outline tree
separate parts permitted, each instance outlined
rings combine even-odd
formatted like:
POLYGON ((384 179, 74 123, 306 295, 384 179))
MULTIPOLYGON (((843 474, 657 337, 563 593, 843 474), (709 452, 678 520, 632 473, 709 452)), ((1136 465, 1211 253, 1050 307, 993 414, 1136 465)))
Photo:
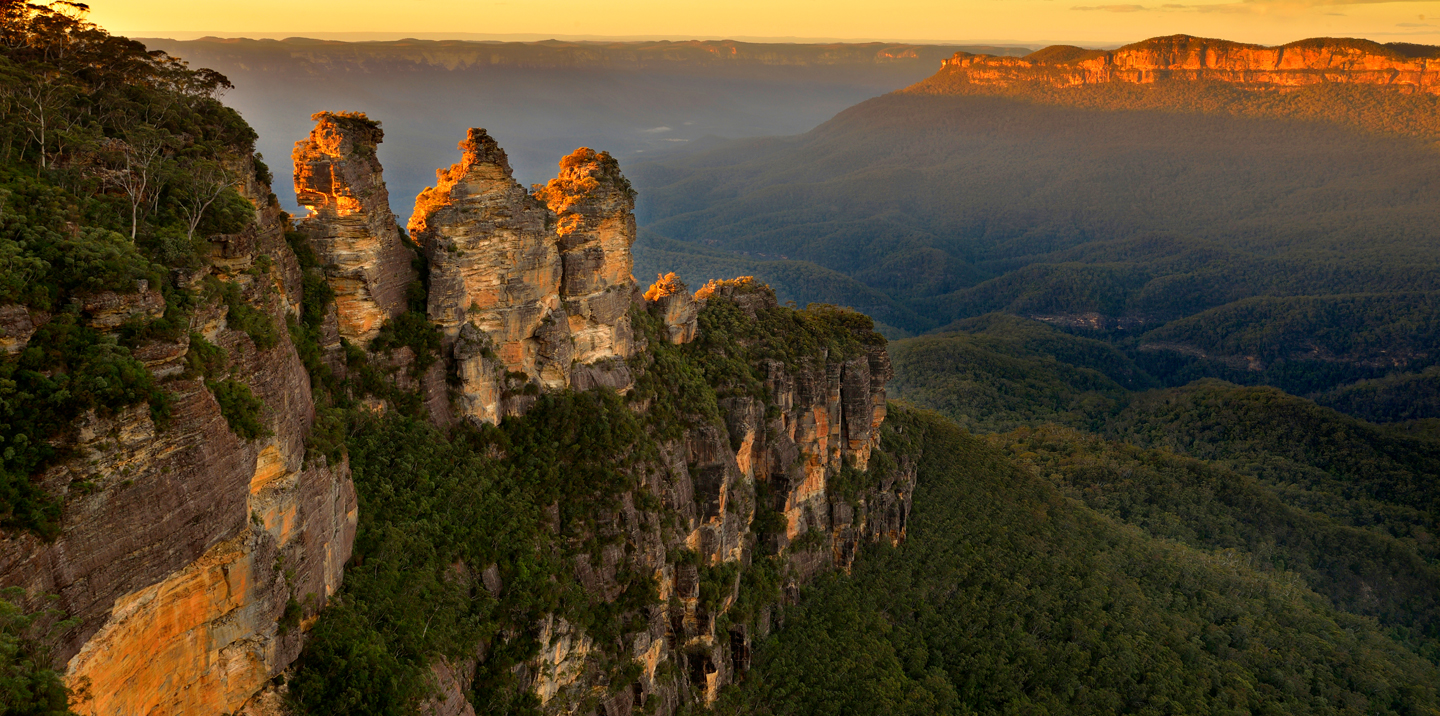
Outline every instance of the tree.
POLYGON ((234 176, 222 163, 213 160, 203 159, 187 163, 182 169, 180 190, 176 193, 176 210, 186 222, 187 232, 187 239, 193 239, 195 231, 210 207, 234 182, 234 176))
POLYGON ((0 593, 0 713, 22 716, 74 716, 68 705, 69 691, 58 673, 50 667, 50 655, 42 640, 48 635, 74 626, 78 620, 58 621, 43 629, 37 625, 64 615, 57 610, 49 609, 28 613, 11 601, 24 596, 23 589, 9 588, 0 593), (38 628, 44 633, 33 634, 38 628))
POLYGON ((106 172, 105 180, 122 189, 129 201, 131 209, 131 226, 130 239, 134 240, 137 232, 141 208, 149 203, 150 199, 158 194, 163 185, 164 171, 169 163, 165 153, 166 146, 165 137, 158 131, 138 131, 131 134, 129 140, 111 139, 106 144, 106 148, 115 158, 116 163, 123 164, 123 168, 118 167, 106 172))

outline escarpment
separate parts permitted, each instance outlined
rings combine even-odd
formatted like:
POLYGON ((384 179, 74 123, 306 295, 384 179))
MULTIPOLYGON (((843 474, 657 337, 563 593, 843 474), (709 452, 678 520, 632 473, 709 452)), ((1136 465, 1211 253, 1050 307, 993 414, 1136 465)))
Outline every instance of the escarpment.
POLYGON ((456 362, 460 383, 459 414, 493 424, 506 414, 522 411, 528 398, 521 389, 528 384, 550 389, 604 385, 624 390, 630 380, 623 361, 635 348, 627 314, 635 287, 630 249, 635 237, 634 196, 613 157, 583 148, 561 161, 561 175, 533 195, 514 180, 505 153, 483 129, 471 129, 461 146, 461 162, 437 172, 437 185, 419 195, 408 228, 430 263, 428 314, 442 328, 449 357, 456 362))
MULTIPOLYGON (((1087 50, 1077 47, 1053 46, 1020 58, 960 53, 943 62, 940 76, 978 86, 1007 86, 1019 83, 1036 83, 1057 87, 1113 83, 1150 84, 1169 80, 1212 81, 1259 89, 1296 88, 1330 83, 1386 86, 1403 92, 1440 94, 1440 48, 1399 43, 1381 44, 1365 40, 1320 38, 1271 47, 1180 35, 1147 40, 1110 51, 1087 50)), ((942 83, 938 78, 920 86, 942 83)))
POLYGON ((21 587, 31 596, 49 594, 78 625, 61 634, 53 655, 76 694, 72 707, 81 714, 233 713, 293 661, 302 647, 303 631, 339 586, 356 527, 356 498, 346 461, 305 457, 315 413, 309 376, 284 327, 287 314, 300 304, 302 287, 296 260, 284 238, 286 222, 246 159, 236 189, 259 208, 238 233, 210 235, 204 269, 177 269, 169 295, 191 295, 195 303, 168 302, 154 286, 139 282, 133 292, 100 292, 82 302, 80 318, 96 330, 118 336, 122 327, 161 325, 131 349, 169 397, 167 410, 159 414, 144 404, 87 412, 54 442, 60 458, 37 477, 44 491, 63 506, 58 534, 51 542, 28 532, 7 532, 0 544, 0 585, 21 587), (242 423, 236 407, 240 394, 252 411, 242 423))
POLYGON ((335 293, 340 336, 354 343, 367 343, 377 335, 383 323, 406 309, 406 291, 416 276, 390 205, 376 149, 383 138, 381 127, 361 113, 321 113, 312 117, 318 121, 308 138, 296 143, 293 154, 297 202, 312 212, 298 223, 298 229, 307 236, 335 293))
MULTIPOLYGON (((390 495, 434 497, 439 486, 406 462, 368 463, 355 455, 389 448, 361 442, 386 425, 421 426, 495 484, 463 484, 517 534, 518 550, 536 561, 512 564, 473 547, 441 562, 437 584, 458 589, 465 630, 443 654, 387 643, 395 670, 415 658, 439 689, 406 701, 426 713, 469 714, 491 696, 560 713, 677 713, 688 705, 709 703, 747 671, 752 646, 783 622, 786 606, 819 572, 850 568, 862 544, 904 538, 915 481, 915 465, 886 451, 881 439, 889 365, 884 340, 865 316, 832 307, 782 308, 769 287, 749 279, 715 281, 693 293, 672 274, 642 293, 631 274, 634 194, 613 157, 584 148, 561 160, 558 178, 528 191, 514 181, 503 152, 483 130, 471 130, 457 162, 419 200, 409 228, 429 266, 422 282, 390 210, 374 149, 379 127, 362 116, 321 113, 311 138, 297 145, 296 188, 312 214, 293 227, 268 192, 263 164, 247 164, 234 189, 257 209, 239 228, 205 236, 205 256, 127 285, 78 295, 64 311, 0 307, 9 361, 65 320, 123 344, 158 388, 151 401, 87 410, 53 438, 57 455, 34 481, 61 506, 55 532, 6 531, 0 544, 0 585, 21 587, 35 605, 48 593, 77 624, 56 637, 54 654, 82 714, 281 713, 350 672, 313 666, 338 653, 313 647, 315 640, 348 638, 322 621, 359 603, 353 584, 385 561, 383 516, 360 508, 381 497, 355 488, 389 480, 390 495), (485 502, 506 478, 514 501, 485 502)), ((410 535, 407 549, 442 551, 430 522, 410 535)), ((401 600, 375 608, 412 609, 401 600)))
MULTIPOLYGON (((916 476, 914 464, 884 451, 881 439, 889 364, 884 342, 862 315, 819 306, 802 311, 778 306, 770 288, 748 279, 712 282, 694 295, 672 276, 629 314, 644 345, 627 360, 634 380, 626 406, 649 426, 643 438, 589 458, 622 466, 634 481, 611 500, 587 501, 585 524, 565 527, 558 515, 575 506, 560 504, 546 520, 563 545, 559 582, 574 581, 597 609, 611 610, 604 625, 583 625, 563 609, 521 629, 536 639, 532 654, 512 670, 514 690, 534 695, 542 713, 632 713, 671 714, 716 700, 722 688, 745 677, 754 645, 783 623, 785 604, 820 572, 850 568, 862 544, 878 541, 894 544, 905 537, 916 476), (656 591, 637 601, 637 588, 651 580, 656 591), (688 315, 689 326, 673 324, 675 314, 688 315), (708 375, 707 388, 693 382, 698 374, 708 375)), ((492 661, 515 647, 518 638, 501 631, 464 660, 438 660, 430 671, 440 688, 421 713, 470 714, 501 696, 476 683, 494 680, 492 661), (468 703, 467 692, 487 702, 468 703)), ((505 594, 502 566, 470 572, 488 593, 505 594)), ((529 414, 505 420, 527 422, 529 414)))

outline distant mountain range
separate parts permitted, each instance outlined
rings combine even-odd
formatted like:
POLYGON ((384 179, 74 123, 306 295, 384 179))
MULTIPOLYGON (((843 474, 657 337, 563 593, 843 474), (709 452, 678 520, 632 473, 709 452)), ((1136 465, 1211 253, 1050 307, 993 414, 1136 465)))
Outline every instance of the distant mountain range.
POLYGON ((920 81, 956 51, 1026 54, 1029 48, 936 46, 895 43, 839 44, 763 44, 727 41, 653 42, 493 42, 408 40, 387 42, 344 42, 295 38, 285 40, 207 39, 184 41, 150 38, 144 44, 225 74, 237 86, 225 97, 259 133, 259 149, 276 170, 279 198, 293 212, 289 188, 291 145, 309 131, 312 112, 358 110, 382 122, 387 136, 379 155, 387 166, 391 191, 403 205, 433 182, 433 169, 459 159, 452 140, 470 127, 484 127, 507 146, 519 180, 530 183, 555 174, 554 159, 583 145, 606 149, 624 161, 706 138, 735 138, 803 133, 850 105, 920 81))
POLYGON ((1440 359, 1433 290, 1440 285, 1440 171, 1433 142, 1440 135, 1439 48, 1345 40, 1306 40, 1274 49, 1177 35, 1104 52, 1054 46, 1020 58, 956 53, 934 76, 901 91, 861 103, 806 134, 695 148, 633 167, 631 175, 641 192, 637 273, 663 265, 691 282, 717 274, 751 273, 776 285, 784 298, 854 305, 892 327, 892 336, 923 332, 991 312, 1005 312, 1122 342, 1160 379, 1182 383, 1204 375, 1275 384, 1303 394, 1395 371, 1420 370, 1440 359))

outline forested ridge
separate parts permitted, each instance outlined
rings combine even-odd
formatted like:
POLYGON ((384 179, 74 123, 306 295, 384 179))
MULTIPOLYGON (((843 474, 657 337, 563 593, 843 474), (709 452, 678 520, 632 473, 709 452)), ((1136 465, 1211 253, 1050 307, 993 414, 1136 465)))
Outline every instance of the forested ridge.
MULTIPOLYGON (((1372 618, 1348 614, 1307 580, 1307 565, 1297 558, 1286 571, 1260 560, 1283 561, 1288 544, 1259 557, 1244 547, 1248 525, 1216 505, 1209 485, 1200 485, 1208 468, 1160 455, 1097 452, 1066 465, 1050 456, 1073 448, 1062 433, 1024 433, 989 441, 970 435, 935 413, 902 409, 893 411, 886 446, 917 455, 921 478, 912 530, 903 546, 868 550, 852 575, 828 579, 804 596, 774 640, 759 651, 751 678, 720 700, 723 713, 825 714, 846 713, 1287 713, 1428 713, 1436 708, 1437 666, 1393 638, 1372 618), (1105 482, 1083 464, 1092 459, 1122 469, 1128 481, 1109 490, 1090 489, 1105 482), (1178 480, 1170 471, 1199 472, 1203 477, 1178 480), (1185 506, 1197 493, 1201 509, 1185 506)), ((1304 539, 1324 543, 1332 536, 1277 509, 1273 522, 1297 519, 1304 539)), ((1433 570, 1427 583, 1411 586, 1420 601, 1433 601, 1433 570)), ((1326 544, 1310 556, 1327 559, 1326 544)))

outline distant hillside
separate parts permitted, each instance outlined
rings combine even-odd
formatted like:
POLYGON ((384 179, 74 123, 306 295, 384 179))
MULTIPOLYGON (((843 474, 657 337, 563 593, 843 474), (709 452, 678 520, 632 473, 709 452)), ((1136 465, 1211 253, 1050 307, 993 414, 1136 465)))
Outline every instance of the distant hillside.
POLYGON ((319 106, 362 111, 383 123, 387 140, 380 150, 392 194, 401 207, 434 181, 433 169, 455 161, 454 139, 470 127, 484 127, 507 147, 519 179, 526 184, 545 179, 553 169, 553 159, 581 146, 604 147, 627 164, 634 158, 709 137, 737 138, 804 132, 850 105, 921 80, 957 51, 1026 54, 1026 48, 932 46, 891 43, 809 45, 726 42, 487 42, 407 40, 388 42, 343 42, 305 39, 265 40, 207 38, 191 41, 144 39, 146 45, 224 73, 236 84, 225 100, 241 112, 261 137, 258 147, 281 178, 277 193, 289 209, 290 141, 309 130, 311 112, 319 106))
POLYGON ((1106 52, 1054 45, 1021 58, 960 52, 944 62, 941 71, 904 91, 916 94, 1007 96, 1041 103, 1109 110, 1148 109, 1326 121, 1389 134, 1433 139, 1440 138, 1440 47, 1340 38, 1317 38, 1271 47, 1178 35, 1151 39, 1106 52))
MULTIPOLYGON (((808 262, 881 292, 903 309, 874 314, 895 335, 920 332, 996 311, 1032 318, 1115 342, 1168 385, 1210 375, 1242 383, 1268 383, 1306 394, 1396 371, 1419 371, 1440 359, 1440 346, 1428 328, 1404 336, 1404 357, 1369 338, 1350 346, 1351 317, 1390 336, 1430 323, 1427 293, 1440 283, 1440 169, 1434 139, 1440 137, 1440 108, 1432 80, 1440 49, 1317 39, 1275 49, 1180 37, 1152 40, 1108 53, 1053 47, 1019 59, 958 54, 932 77, 907 89, 858 104, 804 135, 717 144, 637 165, 629 172, 642 194, 637 216, 653 241, 666 240, 666 259, 689 282, 708 278, 678 256, 687 251, 748 261, 808 262), (1193 330, 1219 330, 1237 320, 1246 321, 1247 348, 1212 350, 1243 335, 1203 338, 1193 330), (1363 295, 1337 303, 1314 297, 1363 295), (1370 85, 1380 67, 1390 81, 1370 85)), ((774 277, 797 302, 834 299, 774 277)))

